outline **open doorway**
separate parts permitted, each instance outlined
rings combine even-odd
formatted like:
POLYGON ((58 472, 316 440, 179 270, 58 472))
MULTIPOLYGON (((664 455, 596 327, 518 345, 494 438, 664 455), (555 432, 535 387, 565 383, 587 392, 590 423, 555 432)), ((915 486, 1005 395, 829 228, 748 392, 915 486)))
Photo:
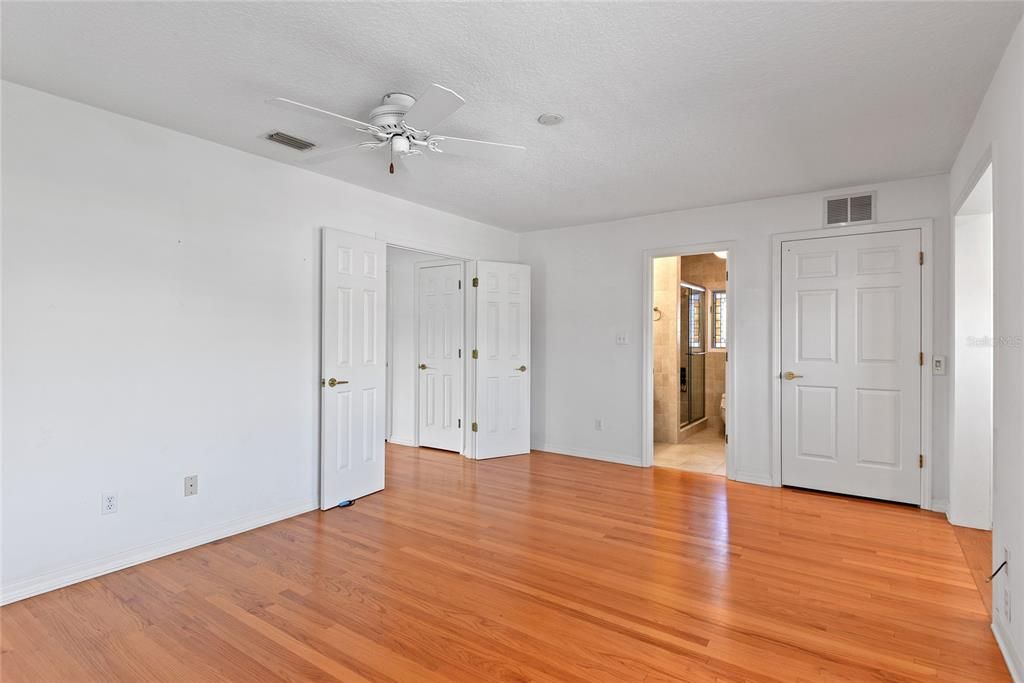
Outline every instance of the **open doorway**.
POLYGON ((386 441, 416 447, 430 446, 481 459, 523 454, 530 452, 530 267, 522 264, 449 257, 392 244, 378 238, 324 227, 321 232, 320 447, 320 506, 326 510, 384 489, 386 441), (442 428, 424 438, 426 422, 442 428))
POLYGON ((651 334, 653 369, 653 465, 725 477, 728 423, 726 381, 729 341, 728 336, 727 251, 657 257, 653 258, 651 334))
POLYGON ((389 442, 401 445, 432 448, 465 454, 467 445, 465 437, 467 392, 465 328, 466 314, 465 261, 388 245, 387 250, 388 305, 387 328, 387 373, 388 393, 386 435, 389 442))
POLYGON ((953 234, 954 271, 953 294, 954 318, 954 356, 952 366, 952 402, 949 519, 953 524, 987 530, 992 527, 993 439, 993 363, 997 339, 994 332, 993 267, 993 198, 992 167, 989 163, 955 216, 953 234))

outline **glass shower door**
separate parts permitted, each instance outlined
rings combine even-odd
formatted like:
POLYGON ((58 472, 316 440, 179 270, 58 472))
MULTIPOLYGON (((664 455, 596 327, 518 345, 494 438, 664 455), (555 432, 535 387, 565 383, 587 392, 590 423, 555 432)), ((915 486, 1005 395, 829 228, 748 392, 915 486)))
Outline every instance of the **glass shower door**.
POLYGON ((705 416, 705 399, 706 305, 704 288, 683 282, 680 292, 680 320, 682 329, 680 349, 680 390, 679 419, 681 427, 685 425, 701 419, 705 416))

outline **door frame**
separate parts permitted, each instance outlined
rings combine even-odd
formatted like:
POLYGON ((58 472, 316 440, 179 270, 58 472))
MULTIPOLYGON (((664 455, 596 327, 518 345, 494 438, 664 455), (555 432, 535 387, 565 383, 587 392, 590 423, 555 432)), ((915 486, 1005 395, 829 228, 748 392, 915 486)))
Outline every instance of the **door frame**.
MULTIPOLYGON (((463 327, 459 341, 462 352, 461 362, 463 377, 463 391, 461 417, 463 424, 461 428, 462 438, 459 454, 468 457, 468 440, 466 436, 468 422, 467 417, 468 392, 470 388, 467 372, 467 363, 468 349, 466 345, 467 335, 467 308, 469 283, 466 278, 466 261, 458 258, 441 258, 435 260, 419 262, 414 265, 415 276, 413 282, 413 314, 416 339, 415 346, 418 358, 420 354, 420 298, 419 283, 420 271, 425 268, 452 265, 459 266, 462 285, 463 327)), ((417 372, 415 386, 414 411, 416 418, 414 429, 414 446, 420 447, 420 408, 421 374, 417 372)), ((419 251, 395 246, 410 251, 419 251)))
MULTIPOLYGON (((720 251, 729 251, 726 261, 727 274, 735 254, 736 240, 694 243, 644 250, 642 254, 642 310, 643 314, 642 333, 643 344, 642 355, 641 447, 641 467, 652 467, 654 463, 653 390, 653 270, 655 258, 704 254, 720 251)), ((734 333, 737 307, 734 296, 733 278, 727 276, 726 289, 728 311, 726 326, 729 359, 726 364, 726 414, 731 424, 736 425, 736 375, 734 371, 736 354, 734 343, 734 333)), ((734 479, 733 473, 737 471, 734 454, 738 452, 737 429, 730 431, 726 447, 726 478, 734 479)))
MULTIPOLYGON (((957 218, 967 200, 971 196, 984 175, 991 169, 992 176, 993 222, 993 337, 996 327, 995 293, 994 289, 997 265, 995 257, 995 218, 996 170, 991 145, 985 149, 951 207, 950 220, 949 248, 950 290, 947 305, 950 320, 947 341, 949 352, 946 371, 948 387, 948 455, 951 473, 957 434, 956 411, 956 380, 957 376, 956 361, 956 328, 957 310, 955 298, 957 253, 956 245, 957 229, 957 218)), ((989 531, 994 527, 995 438, 993 425, 989 486, 989 531)), ((957 524, 949 516, 953 509, 954 492, 961 489, 959 482, 950 477, 948 497, 949 509, 944 510, 951 524, 957 524)), ((991 408, 994 421, 995 405, 995 368, 993 355, 992 399, 991 408)))
POLYGON ((921 350, 924 354, 925 364, 921 370, 921 409, 920 442, 924 463, 921 479, 921 509, 932 510, 933 448, 932 438, 933 408, 931 361, 934 351, 933 341, 934 331, 933 306, 935 253, 933 247, 933 220, 929 218, 840 228, 819 228, 808 230, 773 234, 771 255, 772 267, 772 340, 771 345, 772 385, 771 482, 772 486, 782 486, 782 416, 781 412, 782 394, 782 326, 781 322, 782 246, 787 241, 814 239, 918 229, 921 235, 921 248, 925 256, 921 271, 921 350))

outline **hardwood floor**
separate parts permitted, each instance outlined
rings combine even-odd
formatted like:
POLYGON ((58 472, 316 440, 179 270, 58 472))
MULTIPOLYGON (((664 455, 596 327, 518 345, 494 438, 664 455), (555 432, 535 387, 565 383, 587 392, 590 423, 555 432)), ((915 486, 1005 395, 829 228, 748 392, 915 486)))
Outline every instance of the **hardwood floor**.
POLYGON ((656 468, 646 470, 542 453, 475 463, 451 454, 391 446, 388 450, 388 488, 345 509, 314 512, 2 608, 3 683, 54 681, 574 681, 1004 681, 1010 679, 988 626, 988 615, 951 526, 941 516, 902 506, 733 483, 720 477, 656 468))
POLYGON ((987 611, 990 616, 992 612, 992 605, 991 584, 985 582, 994 569, 992 562, 993 557, 992 548, 992 532, 963 527, 953 527, 954 531, 987 611))

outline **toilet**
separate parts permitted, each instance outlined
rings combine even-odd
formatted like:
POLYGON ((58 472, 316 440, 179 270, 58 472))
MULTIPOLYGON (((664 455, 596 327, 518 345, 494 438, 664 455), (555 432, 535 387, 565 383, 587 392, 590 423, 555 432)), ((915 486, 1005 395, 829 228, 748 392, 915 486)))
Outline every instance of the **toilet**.
POLYGON ((727 409, 726 395, 724 392, 721 397, 720 408, 720 412, 722 420, 723 426, 723 432, 728 434, 727 409))

